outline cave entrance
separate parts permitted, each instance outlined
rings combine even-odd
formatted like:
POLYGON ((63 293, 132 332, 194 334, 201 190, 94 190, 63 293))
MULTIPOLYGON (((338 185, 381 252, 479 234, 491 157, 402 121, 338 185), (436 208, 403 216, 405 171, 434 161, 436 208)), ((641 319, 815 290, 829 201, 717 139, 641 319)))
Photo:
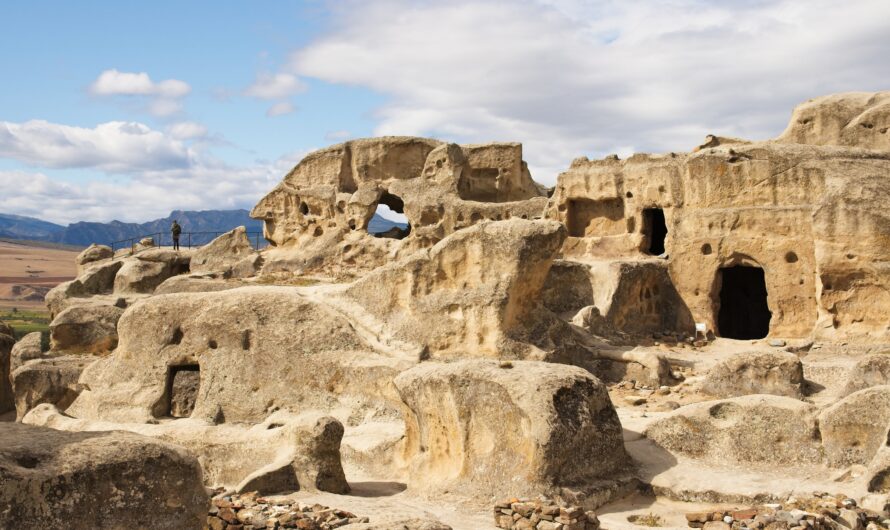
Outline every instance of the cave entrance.
POLYGON ((376 237, 398 239, 402 239, 408 236, 411 231, 411 226, 407 218, 404 214, 404 201, 396 195, 386 192, 379 199, 374 215, 368 224, 368 232, 376 237))
POLYGON ((189 418, 194 410, 200 384, 200 368, 197 364, 169 366, 167 378, 167 395, 169 399, 169 404, 166 416, 177 418, 189 418))
POLYGON ((733 266, 718 270, 720 290, 720 303, 717 322, 719 334, 723 337, 742 340, 760 339, 768 336, 771 316, 767 301, 768 295, 763 268, 748 266, 733 266))
POLYGON ((662 255, 665 251, 665 240, 668 232, 664 212, 662 208, 648 208, 643 210, 643 215, 644 251, 649 254, 657 256, 662 255))

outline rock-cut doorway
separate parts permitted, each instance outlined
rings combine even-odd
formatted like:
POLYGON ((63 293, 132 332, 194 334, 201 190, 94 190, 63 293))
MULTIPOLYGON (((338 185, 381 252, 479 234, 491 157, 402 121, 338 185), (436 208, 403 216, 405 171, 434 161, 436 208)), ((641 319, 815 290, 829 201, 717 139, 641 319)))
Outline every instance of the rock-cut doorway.
POLYGON ((718 270, 720 288, 717 324, 719 335, 723 337, 741 340, 748 340, 765 338, 769 332, 771 316, 767 300, 768 295, 763 268, 748 266, 733 266, 718 270))

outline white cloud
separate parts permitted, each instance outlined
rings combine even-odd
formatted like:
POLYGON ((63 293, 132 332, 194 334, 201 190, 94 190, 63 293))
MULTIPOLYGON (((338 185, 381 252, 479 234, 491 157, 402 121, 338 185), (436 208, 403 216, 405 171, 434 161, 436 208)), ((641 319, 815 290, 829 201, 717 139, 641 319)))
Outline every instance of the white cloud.
POLYGON ((278 73, 274 74, 264 73, 260 73, 254 83, 243 92, 245 96, 253 97, 266 100, 278 100, 287 98, 306 89, 306 85, 295 76, 287 73, 278 73))
POLYGON ((375 111, 377 134, 422 134, 460 141, 514 140, 524 142, 525 155, 538 179, 551 184, 576 155, 599 156, 620 151, 687 151, 710 133, 765 139, 782 132, 793 105, 820 94, 852 90, 882 90, 890 86, 890 4, 884 0, 853 0, 841 3, 830 0, 740 0, 718 3, 699 0, 620 2, 616 0, 525 0, 506 3, 494 0, 459 0, 417 3, 406 0, 382 0, 378 2, 350 2, 333 5, 333 29, 294 54, 285 71, 329 82, 362 86, 389 97, 389 102, 375 111))
POLYGON ((121 72, 115 69, 110 69, 102 72, 90 87, 90 91, 93 95, 107 97, 132 97, 141 98, 145 103, 144 109, 151 114, 158 117, 169 117, 182 111, 181 99, 191 92, 191 86, 186 82, 175 79, 170 79, 157 82, 152 81, 149 75, 144 72, 137 73, 121 72))
POLYGON ((193 122, 179 122, 168 127, 169 135, 178 140, 186 140, 206 137, 208 133, 207 127, 201 124, 193 122))
POLYGON ((267 110, 266 115, 268 117, 273 117, 285 115, 295 112, 296 108, 293 104, 287 101, 283 101, 273 105, 267 110))
POLYGON ((56 124, 41 120, 32 120, 22 123, 0 122, 0 157, 15 159, 33 166, 53 168, 95 168, 111 172, 127 172, 188 167, 194 154, 179 141, 138 122, 109 122, 100 124, 93 128, 87 128, 56 124))
POLYGON ((190 93, 191 89, 190 85, 184 81, 173 79, 166 80, 156 83, 152 81, 147 73, 143 72, 137 73, 121 72, 115 69, 104 70, 91 86, 91 92, 96 95, 104 96, 123 95, 156 96, 167 98, 178 98, 183 97, 190 93))

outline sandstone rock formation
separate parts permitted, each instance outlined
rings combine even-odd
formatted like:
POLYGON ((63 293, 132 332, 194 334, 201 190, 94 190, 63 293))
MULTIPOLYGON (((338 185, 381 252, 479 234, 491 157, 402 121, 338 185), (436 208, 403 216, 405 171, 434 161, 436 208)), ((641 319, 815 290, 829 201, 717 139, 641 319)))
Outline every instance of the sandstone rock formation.
POLYGON ((874 93, 861 92, 836 94, 812 99, 795 108, 788 126, 778 141, 788 143, 858 147, 879 150, 890 150, 890 91, 874 93))
POLYGON ((13 330, 4 323, 0 323, 0 415, 14 408, 14 400, 13 393, 10 381, 11 367, 11 359, 12 353, 15 343, 12 332, 13 330))
POLYGON ((463 487, 482 492, 512 491, 519 495, 555 486, 582 486, 601 479, 614 477, 627 469, 628 461, 621 439, 621 426, 604 385, 580 368, 539 362, 519 361, 501 364, 491 361, 462 361, 446 364, 424 363, 399 375, 394 381, 406 406, 407 438, 404 458, 409 462, 410 480, 428 488, 463 487))
POLYGON ((57 352, 92 353, 99 354, 109 352, 117 346, 118 339, 117 332, 117 324, 124 310, 115 306, 96 305, 98 306, 85 305, 70 307, 60 312, 53 320, 50 326, 50 333, 52 349, 57 352))
POLYGON ((75 260, 77 266, 78 274, 82 274, 88 264, 112 258, 114 254, 111 248, 105 245, 99 245, 93 244, 80 253, 75 260))
POLYGON ((205 519, 208 498, 201 481, 201 470, 196 460, 174 445, 127 433, 71 433, 27 425, 0 423, 0 523, 2 527, 65 528, 74 529, 151 528, 161 530, 201 529, 205 519))
POLYGON ((485 220, 498 220, 512 217, 539 218, 547 197, 532 179, 522 158, 521 145, 509 143, 458 146, 429 139, 404 137, 384 137, 350 141, 308 154, 252 211, 251 216, 265 221, 264 235, 276 248, 266 254, 268 271, 278 268, 309 270, 325 266, 345 266, 351 270, 376 267, 386 262, 390 253, 409 252, 431 246, 450 233, 485 220), (366 229, 379 203, 407 216, 411 230, 403 242, 385 238, 373 240, 366 229))
POLYGON ((854 393, 824 410, 819 417, 819 424, 826 456, 830 465, 840 467, 856 464, 866 465, 871 461, 881 447, 887 443, 887 433, 890 426, 890 386, 877 386, 854 393))
POLYGON ((819 436, 818 411, 814 406, 792 398, 763 395, 750 395, 730 399, 704 402, 685 406, 656 421, 646 430, 645 435, 661 447, 671 452, 714 463, 731 464, 806 464, 822 461, 822 449, 819 436))
POLYGON ((141 252, 132 259, 126 260, 115 276, 114 289, 115 293, 150 293, 167 278, 189 271, 189 258, 177 252, 167 249, 153 249, 141 252))
POLYGON ((190 273, 217 273, 223 277, 245 277, 254 276, 262 262, 259 254, 255 252, 246 234, 246 228, 242 226, 220 236, 208 244, 196 250, 190 261, 190 273))
POLYGON ((15 400, 16 420, 21 421, 27 412, 40 404, 46 403, 54 405, 64 411, 71 405, 83 388, 78 382, 85 367, 97 359, 93 356, 83 355, 55 356, 31 360, 17 367, 10 377, 15 400))
POLYGON ((753 352, 734 355, 710 369, 701 384, 701 388, 705 393, 722 398, 734 397, 755 394, 768 394, 798 398, 802 398, 802 385, 804 381, 802 363, 796 355, 785 352, 753 352))

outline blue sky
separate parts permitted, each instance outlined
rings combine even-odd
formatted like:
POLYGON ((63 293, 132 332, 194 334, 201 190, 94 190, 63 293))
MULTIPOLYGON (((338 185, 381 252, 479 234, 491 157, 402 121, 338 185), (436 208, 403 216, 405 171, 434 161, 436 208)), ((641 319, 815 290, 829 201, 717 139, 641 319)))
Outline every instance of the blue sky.
POLYGON ((143 221, 165 215, 171 210, 249 207, 275 184, 308 151, 350 138, 386 134, 424 135, 458 142, 521 141, 535 179, 550 185, 574 157, 650 151, 688 151, 710 132, 763 140, 780 134, 795 103, 829 92, 890 90, 890 3, 885 0, 737 0, 717 3, 700 0, 621 1, 613 0, 410 0, 273 2, 203 1, 11 1, 0 5, 0 211, 64 222, 83 220, 143 221))

